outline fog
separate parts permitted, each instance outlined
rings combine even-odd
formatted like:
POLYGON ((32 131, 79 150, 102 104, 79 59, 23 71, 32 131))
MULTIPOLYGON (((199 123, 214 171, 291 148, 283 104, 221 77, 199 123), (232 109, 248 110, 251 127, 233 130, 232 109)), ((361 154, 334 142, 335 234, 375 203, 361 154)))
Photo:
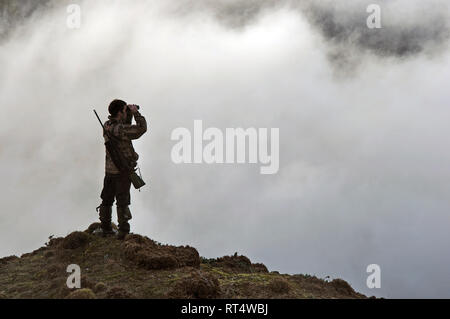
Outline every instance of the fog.
POLYGON ((94 107, 105 120, 109 102, 116 97, 139 105, 150 129, 135 145, 146 186, 139 192, 132 190, 131 230, 163 243, 195 246, 201 255, 209 258, 238 253, 281 273, 300 273, 346 279, 359 293, 394 298, 449 298, 450 224, 449 110, 450 54, 448 47, 450 12, 445 0, 421 1, 381 1, 383 29, 366 29, 367 0, 336 4, 331 1, 136 1, 129 3, 105 1, 80 1, 82 18, 80 29, 68 29, 66 4, 49 2, 45 6, 29 9, 16 20, 3 10, 0 46, 0 171, 1 177, 0 256, 27 253, 45 244, 49 235, 64 236, 73 231, 85 229, 99 218, 94 208, 99 205, 104 172, 104 150, 101 128, 92 111, 94 107), (230 128, 280 128, 280 169, 276 175, 260 175, 259 164, 174 164, 171 159, 171 132, 178 127, 192 128, 198 118, 205 127, 230 128), (366 267, 375 263, 381 266, 381 289, 366 288, 366 267))

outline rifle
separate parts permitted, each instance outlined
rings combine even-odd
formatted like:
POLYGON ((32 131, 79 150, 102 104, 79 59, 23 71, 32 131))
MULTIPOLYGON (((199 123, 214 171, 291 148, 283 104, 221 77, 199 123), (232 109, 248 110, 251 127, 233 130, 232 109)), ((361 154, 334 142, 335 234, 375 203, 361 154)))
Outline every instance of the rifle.
POLYGON ((94 108, 94 112, 103 129, 104 133, 108 136, 108 141, 104 143, 106 148, 113 162, 118 169, 122 173, 129 174, 129 177, 135 189, 139 189, 145 185, 146 185, 140 176, 136 173, 136 169, 132 167, 119 150, 117 143, 118 143, 118 139, 110 134, 105 128, 95 109, 94 108))

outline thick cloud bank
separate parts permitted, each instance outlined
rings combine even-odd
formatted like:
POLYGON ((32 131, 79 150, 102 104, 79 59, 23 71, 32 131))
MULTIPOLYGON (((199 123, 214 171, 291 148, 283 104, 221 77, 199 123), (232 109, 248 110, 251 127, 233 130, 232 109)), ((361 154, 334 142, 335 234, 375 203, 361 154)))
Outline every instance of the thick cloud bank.
POLYGON ((352 5, 327 1, 132 1, 81 1, 81 29, 67 29, 67 8, 60 2, 33 3, 24 11, 1 3, 0 90, 2 116, 0 120, 0 171, 1 177, 0 256, 23 253, 41 246, 50 234, 63 235, 75 229, 82 229, 96 219, 103 174, 104 157, 101 130, 91 110, 94 106, 105 119, 107 103, 117 97, 142 105, 142 112, 149 120, 149 133, 136 143, 144 177, 150 186, 132 194, 132 230, 163 242, 196 246, 202 256, 211 257, 238 252, 267 265, 269 269, 289 273, 304 273, 343 278, 364 294, 391 297, 449 297, 449 207, 450 151, 448 145, 450 58, 448 47, 448 6, 446 1, 381 1, 383 29, 366 29, 367 1, 352 1, 352 5), (195 119, 202 119, 205 127, 228 128, 232 127, 280 128, 280 169, 277 175, 259 175, 259 165, 176 165, 170 160, 172 130, 178 127, 192 128, 195 119), (366 266, 375 263, 382 267, 382 288, 376 291, 366 288, 366 266))

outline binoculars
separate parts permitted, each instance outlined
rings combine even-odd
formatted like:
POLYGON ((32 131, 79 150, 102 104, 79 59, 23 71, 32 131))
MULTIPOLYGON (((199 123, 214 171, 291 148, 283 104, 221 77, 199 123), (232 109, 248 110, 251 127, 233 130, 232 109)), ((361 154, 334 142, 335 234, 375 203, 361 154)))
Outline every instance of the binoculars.
MULTIPOLYGON (((127 104, 127 115, 126 117, 125 124, 131 124, 133 116, 133 115, 130 109, 127 104)), ((136 106, 139 111, 140 108, 137 104, 136 106)))

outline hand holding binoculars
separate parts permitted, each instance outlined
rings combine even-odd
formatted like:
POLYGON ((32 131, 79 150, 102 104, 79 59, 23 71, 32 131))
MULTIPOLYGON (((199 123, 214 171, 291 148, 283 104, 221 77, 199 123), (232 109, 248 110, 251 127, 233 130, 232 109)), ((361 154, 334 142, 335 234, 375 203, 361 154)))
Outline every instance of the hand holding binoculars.
POLYGON ((127 112, 128 110, 131 111, 133 113, 134 113, 141 108, 138 106, 140 105, 130 104, 128 105, 127 106, 127 112))

